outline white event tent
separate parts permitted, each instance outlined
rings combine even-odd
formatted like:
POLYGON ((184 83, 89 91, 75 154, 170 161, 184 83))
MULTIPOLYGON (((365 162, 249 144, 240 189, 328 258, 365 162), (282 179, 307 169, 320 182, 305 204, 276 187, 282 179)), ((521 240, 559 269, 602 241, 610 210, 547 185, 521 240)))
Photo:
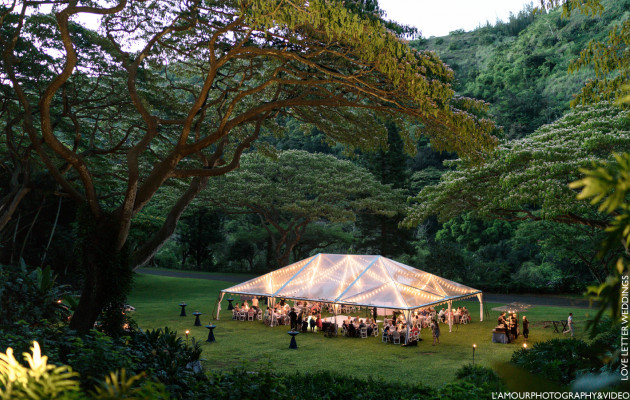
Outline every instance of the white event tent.
MULTIPOLYGON (((269 298, 268 304, 272 304, 276 298, 313 301, 338 305, 342 304, 400 310, 405 314, 409 327, 412 310, 447 303, 450 312, 453 300, 476 296, 480 302, 480 320, 483 320, 483 304, 482 291, 454 282, 378 255, 358 255, 318 254, 221 291, 216 315, 218 319, 222 299, 225 293, 253 296, 264 296, 269 298)), ((453 322, 449 321, 449 330, 453 322)))

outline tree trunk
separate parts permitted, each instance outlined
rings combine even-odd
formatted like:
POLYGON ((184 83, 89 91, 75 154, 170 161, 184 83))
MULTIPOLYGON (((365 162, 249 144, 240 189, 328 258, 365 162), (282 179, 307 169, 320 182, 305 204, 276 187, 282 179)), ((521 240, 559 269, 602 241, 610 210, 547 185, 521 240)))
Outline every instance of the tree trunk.
POLYGON ((81 261, 83 265, 83 288, 79 302, 70 322, 70 328, 82 333, 86 333, 92 328, 105 307, 115 303, 123 303, 131 287, 132 279, 132 271, 125 250, 116 251, 117 221, 109 215, 105 215, 97 221, 90 221, 91 214, 84 210, 78 220, 83 239, 81 246, 81 261))

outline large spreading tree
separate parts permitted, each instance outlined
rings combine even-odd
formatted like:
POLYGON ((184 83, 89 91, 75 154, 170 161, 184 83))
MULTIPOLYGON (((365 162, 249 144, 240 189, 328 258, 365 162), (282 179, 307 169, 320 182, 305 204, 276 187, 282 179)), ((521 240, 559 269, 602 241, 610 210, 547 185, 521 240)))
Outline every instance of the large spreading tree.
POLYGON ((214 180, 200 197, 202 201, 206 200, 228 214, 254 214, 258 216, 272 243, 276 267, 288 265, 293 250, 300 242, 308 227, 319 222, 343 223, 355 220, 358 213, 392 216, 403 212, 405 196, 402 191, 381 183, 366 170, 349 161, 340 160, 330 155, 309 153, 304 151, 292 150, 279 153, 276 161, 256 153, 243 155, 239 170, 214 180))
MULTIPOLYGON (((329 139, 357 148, 366 149, 385 146, 386 130, 379 122, 387 117, 412 120, 420 133, 430 136, 435 148, 456 151, 469 160, 479 160, 495 143, 492 122, 481 117, 486 105, 470 99, 457 98, 452 91, 453 73, 434 53, 413 51, 381 21, 375 1, 343 1, 190 0, 168 1, 110 0, 102 1, 52 0, 52 13, 46 13, 40 2, 4 2, 0 12, 0 81, 4 97, 2 129, 9 158, 3 172, 13 177, 11 189, 3 198, 1 220, 6 228, 23 193, 36 187, 30 177, 41 173, 51 178, 55 195, 71 198, 79 207, 80 256, 85 284, 70 327, 85 332, 91 328, 103 308, 124 298, 131 269, 148 261, 172 233, 181 214, 212 177, 223 175, 237 168, 242 154, 264 133, 278 131, 273 121, 284 113, 326 133, 329 139), (182 180, 187 186, 165 211, 164 224, 131 247, 128 234, 134 217, 150 204, 160 190, 174 180, 182 180), (100 16, 98 32, 79 24, 84 16, 100 16)), ((407 143, 413 143, 414 131, 400 133, 407 143)))

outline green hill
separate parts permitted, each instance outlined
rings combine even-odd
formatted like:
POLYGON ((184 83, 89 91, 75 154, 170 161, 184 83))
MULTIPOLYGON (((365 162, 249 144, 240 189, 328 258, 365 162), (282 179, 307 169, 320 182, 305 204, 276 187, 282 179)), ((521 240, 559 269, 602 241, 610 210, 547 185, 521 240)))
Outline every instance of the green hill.
POLYGON ((555 120, 568 109, 570 101, 587 79, 593 76, 593 71, 582 71, 572 74, 567 72, 571 60, 577 58, 590 40, 602 40, 611 27, 630 17, 630 0, 610 0, 603 2, 605 9, 602 15, 591 18, 575 12, 570 18, 561 18, 561 10, 555 10, 548 13, 534 13, 531 4, 516 15, 512 15, 508 21, 482 27, 470 32, 454 31, 447 36, 412 41, 411 46, 420 49, 434 50, 454 71, 457 82, 455 88, 459 94, 482 99, 491 103, 491 113, 509 138, 518 138, 533 132, 537 127, 555 120))

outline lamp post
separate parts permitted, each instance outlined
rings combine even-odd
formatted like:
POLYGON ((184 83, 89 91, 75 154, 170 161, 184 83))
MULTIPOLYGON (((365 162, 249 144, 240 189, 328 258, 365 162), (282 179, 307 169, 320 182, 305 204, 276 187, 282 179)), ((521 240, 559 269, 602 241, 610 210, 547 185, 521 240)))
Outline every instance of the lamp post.
POLYGON ((185 331, 186 339, 186 346, 188 346, 188 338, 190 331, 188 330, 185 331))
POLYGON ((473 363, 473 367, 475 363, 475 356, 476 344, 473 344, 472 347, 473 363))

